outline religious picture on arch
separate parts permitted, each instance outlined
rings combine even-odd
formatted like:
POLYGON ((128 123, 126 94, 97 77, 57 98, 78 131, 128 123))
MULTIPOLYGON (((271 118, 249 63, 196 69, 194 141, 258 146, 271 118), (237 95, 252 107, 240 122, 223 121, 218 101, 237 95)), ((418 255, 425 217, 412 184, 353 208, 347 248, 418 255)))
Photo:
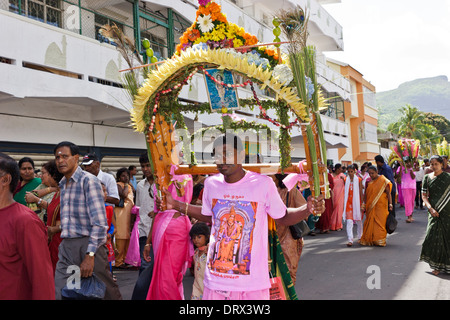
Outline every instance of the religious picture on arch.
POLYGON ((237 91, 234 82, 233 75, 230 70, 210 69, 205 69, 205 78, 208 96, 212 111, 219 111, 226 114, 228 110, 235 109, 239 107, 237 91))
POLYGON ((249 275, 251 260, 251 254, 253 242, 252 238, 258 202, 241 201, 237 200, 223 200, 213 199, 212 208, 215 219, 214 223, 215 227, 214 238, 214 242, 209 246, 210 254, 210 259, 207 264, 212 273, 216 273, 234 275, 249 275))

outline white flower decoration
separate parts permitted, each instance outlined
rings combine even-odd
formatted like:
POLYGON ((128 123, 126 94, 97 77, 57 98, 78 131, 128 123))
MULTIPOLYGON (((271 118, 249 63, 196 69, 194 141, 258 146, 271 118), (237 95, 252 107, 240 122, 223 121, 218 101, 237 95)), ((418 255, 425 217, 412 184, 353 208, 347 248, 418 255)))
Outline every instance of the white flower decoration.
POLYGON ((214 25, 211 19, 211 16, 209 15, 200 15, 198 18, 197 22, 202 33, 206 33, 210 31, 214 28, 214 25))
POLYGON ((278 80, 278 81, 286 86, 293 80, 293 76, 292 71, 287 65, 283 64, 278 64, 274 69, 272 74, 274 78, 275 77, 279 77, 278 80))

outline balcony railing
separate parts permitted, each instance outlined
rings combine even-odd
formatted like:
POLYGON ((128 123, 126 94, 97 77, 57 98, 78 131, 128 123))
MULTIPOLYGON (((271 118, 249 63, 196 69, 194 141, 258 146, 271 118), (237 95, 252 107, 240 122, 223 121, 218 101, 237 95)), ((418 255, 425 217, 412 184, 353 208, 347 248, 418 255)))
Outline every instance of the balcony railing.
POLYGON ((93 0, 82 5, 79 1, 73 0, 0 0, 0 9, 18 14, 25 17, 79 34, 104 43, 115 44, 100 34, 99 30, 104 25, 117 25, 128 38, 139 40, 144 37, 149 39, 158 58, 166 58, 172 55, 179 38, 191 24, 180 15, 170 9, 154 11, 143 2, 137 11, 138 17, 134 16, 133 3, 124 0, 120 2, 120 8, 111 6, 106 10, 100 6, 93 0), (135 32, 139 25, 140 33, 135 32))

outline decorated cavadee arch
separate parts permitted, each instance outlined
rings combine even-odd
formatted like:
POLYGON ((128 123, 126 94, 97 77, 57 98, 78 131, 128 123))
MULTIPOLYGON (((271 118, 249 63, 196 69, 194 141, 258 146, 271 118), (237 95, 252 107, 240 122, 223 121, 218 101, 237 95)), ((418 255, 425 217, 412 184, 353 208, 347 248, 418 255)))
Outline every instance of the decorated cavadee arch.
MULTIPOLYGON (((317 82, 314 47, 306 45, 308 17, 300 7, 287 11, 280 11, 273 19, 275 42, 262 45, 254 35, 246 33, 244 29, 228 21, 220 6, 212 0, 200 0, 195 22, 184 33, 174 55, 169 59, 157 62, 147 40, 143 41, 143 51, 139 53, 134 46, 117 27, 105 29, 118 45, 118 49, 124 56, 130 68, 124 71, 124 84, 133 100, 131 115, 132 124, 136 131, 145 134, 149 156, 158 189, 165 188, 175 182, 178 192, 183 193, 184 174, 201 175, 218 172, 215 165, 198 164, 191 146, 194 136, 203 134, 203 129, 182 137, 183 153, 189 157, 188 164, 180 164, 178 145, 175 140, 180 140, 180 131, 187 133, 183 112, 212 113, 217 112, 222 115, 222 124, 213 127, 221 132, 232 130, 236 132, 250 130, 256 131, 270 129, 267 125, 241 119, 223 103, 224 93, 245 87, 253 92, 253 98, 239 99, 235 95, 236 105, 259 108, 259 118, 271 123, 279 129, 280 164, 269 163, 243 164, 244 169, 271 174, 279 172, 290 173, 283 181, 289 190, 301 181, 303 188, 308 184, 314 197, 323 194, 326 198, 330 197, 326 165, 326 149, 319 111, 325 104, 317 82), (210 101, 206 103, 186 103, 178 99, 180 92, 196 73, 203 74, 207 83, 212 82, 211 88, 207 85, 210 101), (296 164, 291 163, 290 130, 294 127, 301 128, 305 149, 306 160, 296 164), (272 99, 261 100, 255 89, 257 87, 271 91, 272 99), (241 83, 230 82, 225 79, 231 74, 240 75, 241 83), (276 118, 269 117, 268 109, 275 110, 276 118), (129 55, 137 57, 138 67, 134 64, 129 55), (223 73, 223 77, 219 78, 210 72, 223 73), (218 105, 214 101, 218 95, 221 99, 218 105), (286 41, 281 43, 281 33, 286 41), (286 44, 281 52, 281 44, 286 44), (143 75, 144 81, 139 81, 143 75)), ((283 285, 290 299, 297 298, 290 274, 277 238, 275 222, 269 217, 269 266, 272 276, 282 277, 283 285)))
MULTIPOLYGON (((326 168, 326 151, 319 113, 320 108, 325 105, 315 74, 315 49, 306 45, 307 31, 307 18, 304 11, 298 7, 294 10, 281 12, 274 19, 274 44, 259 44, 256 37, 245 32, 243 28, 229 22, 221 11, 220 5, 210 0, 199 1, 196 21, 189 27, 181 38, 175 54, 169 59, 148 65, 144 65, 146 78, 134 98, 131 119, 135 130, 146 135, 149 155, 156 177, 158 188, 167 187, 171 182, 174 174, 208 174, 216 171, 216 166, 197 164, 194 153, 190 151, 190 141, 183 141, 184 152, 190 155, 190 165, 178 165, 178 156, 171 133, 177 128, 186 128, 182 113, 188 111, 203 113, 217 112, 212 110, 209 103, 201 103, 188 104, 179 102, 178 96, 183 86, 188 85, 191 78, 197 73, 202 73, 227 90, 247 86, 253 91, 253 99, 240 99, 240 105, 260 108, 260 117, 279 127, 280 131, 280 163, 276 171, 288 173, 307 173, 309 177, 309 184, 315 197, 322 193, 329 198, 329 193, 326 168), (306 160, 292 166, 290 155, 290 139, 289 130, 297 124, 301 127, 305 145, 306 160), (208 72, 210 68, 229 71, 242 76, 244 83, 232 84, 226 83, 211 76, 208 72), (261 101, 255 90, 256 85, 263 89, 269 89, 274 93, 275 99, 261 101), (287 53, 281 53, 279 35, 283 32, 287 40, 287 53), (270 107, 276 111, 277 119, 270 118, 266 112, 270 107), (291 115, 294 115, 294 121, 289 121, 291 115)), ((257 129, 262 125, 243 121, 233 121, 233 112, 224 107, 217 111, 222 114, 223 124, 220 129, 257 129)), ((274 168, 273 164, 259 164, 243 165, 247 169, 260 172, 267 167, 274 168)))

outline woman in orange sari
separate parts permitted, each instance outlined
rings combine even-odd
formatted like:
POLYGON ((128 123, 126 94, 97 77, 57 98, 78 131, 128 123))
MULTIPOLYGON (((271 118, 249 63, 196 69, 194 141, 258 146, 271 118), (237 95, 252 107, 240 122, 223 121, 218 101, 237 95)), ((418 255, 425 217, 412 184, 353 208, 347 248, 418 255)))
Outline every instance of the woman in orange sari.
POLYGON ((392 209, 391 189, 392 185, 390 181, 382 175, 378 175, 377 167, 370 166, 368 170, 371 180, 366 185, 365 194, 364 192, 366 211, 366 217, 363 228, 363 233, 360 242, 361 245, 378 246, 386 246, 386 238, 387 234, 386 227, 386 221, 389 213, 388 209, 392 209))

